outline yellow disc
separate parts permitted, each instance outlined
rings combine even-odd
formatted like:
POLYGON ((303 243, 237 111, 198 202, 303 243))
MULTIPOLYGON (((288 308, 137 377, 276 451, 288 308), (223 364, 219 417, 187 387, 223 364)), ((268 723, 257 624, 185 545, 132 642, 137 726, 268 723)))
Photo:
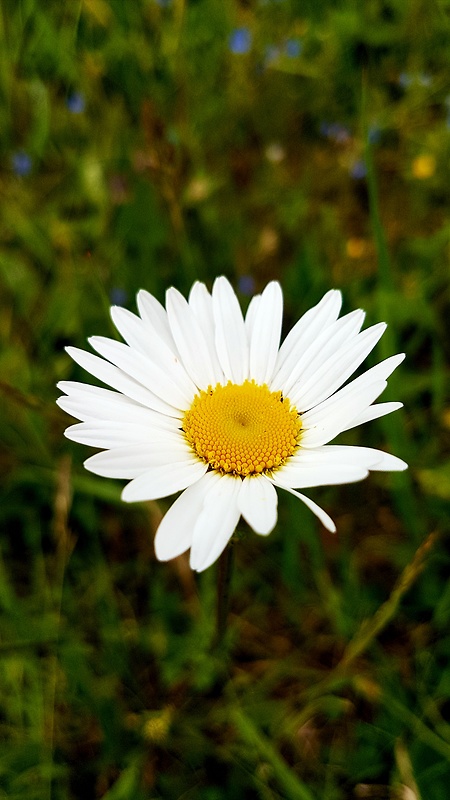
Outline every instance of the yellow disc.
POLYGON ((301 420, 297 411, 280 392, 271 392, 267 385, 260 385, 248 380, 239 385, 229 382, 224 386, 218 384, 196 395, 189 410, 184 415, 182 427, 187 440, 196 454, 214 469, 224 473, 232 473, 243 477, 272 471, 284 463, 297 449, 300 437, 301 420))

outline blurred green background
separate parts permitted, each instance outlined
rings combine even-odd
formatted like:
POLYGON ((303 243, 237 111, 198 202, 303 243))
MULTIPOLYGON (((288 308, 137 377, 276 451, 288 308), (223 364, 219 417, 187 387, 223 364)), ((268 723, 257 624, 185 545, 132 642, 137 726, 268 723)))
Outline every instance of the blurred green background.
POLYGON ((0 22, 0 411, 1 415, 0 704, 0 796, 16 800, 299 799, 446 800, 450 776, 450 590, 449 586, 450 406, 448 398, 450 133, 450 3, 446 0, 73 0, 2 0, 0 22), (121 505, 119 482, 96 478, 82 469, 89 450, 62 437, 70 419, 55 406, 57 379, 89 380, 64 353, 66 343, 84 347, 88 334, 115 335, 107 311, 112 302, 135 310, 135 293, 142 286, 162 300, 168 285, 187 293, 195 278, 209 284, 220 273, 229 276, 243 304, 270 279, 279 278, 285 292, 285 330, 330 287, 342 288, 345 311, 365 307, 369 323, 385 319, 390 327, 368 364, 404 349, 408 358, 393 376, 383 399, 403 400, 405 410, 346 434, 345 442, 385 448, 411 463, 403 475, 373 474, 364 483, 309 492, 337 521, 338 535, 329 536, 301 503, 283 493, 276 530, 266 541, 240 528, 235 553, 229 630, 220 652, 213 650, 217 567, 193 576, 184 557, 163 565, 154 560, 152 536, 169 502, 121 505))

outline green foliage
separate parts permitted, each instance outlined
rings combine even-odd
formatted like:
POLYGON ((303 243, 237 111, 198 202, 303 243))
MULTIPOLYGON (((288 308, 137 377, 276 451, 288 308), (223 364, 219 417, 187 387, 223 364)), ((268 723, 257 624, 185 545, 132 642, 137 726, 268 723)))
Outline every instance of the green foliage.
POLYGON ((450 64, 450 4, 418 0, 222 2, 218 0, 89 0, 71 3, 3 0, 0 12, 0 387, 2 494, 0 506, 0 796, 14 800, 154 800, 158 798, 336 800, 356 797, 445 800, 450 772, 450 613, 448 535, 450 408, 448 403, 450 64), (134 294, 143 286, 161 299, 171 283, 186 293, 196 278, 208 282, 224 272, 247 304, 249 280, 257 292, 271 277, 283 283, 287 328, 330 287, 342 287, 346 309, 365 307, 370 322, 384 318, 390 325, 373 358, 405 350, 408 359, 392 377, 384 398, 404 400, 405 410, 348 434, 345 441, 387 448, 411 463, 406 475, 373 475, 365 483, 313 492, 337 522, 338 536, 328 535, 292 496, 281 496, 278 527, 266 541, 243 530, 235 539, 230 625, 223 642, 214 649, 217 568, 193 577, 183 557, 167 565, 156 563, 151 539, 168 502, 123 507, 118 482, 96 478, 83 470, 86 449, 63 439, 67 418, 54 404, 58 379, 84 379, 63 351, 67 343, 83 346, 89 334, 115 335, 107 309, 112 302, 134 309, 134 294), (233 52, 233 31, 248 29, 247 52, 233 52))

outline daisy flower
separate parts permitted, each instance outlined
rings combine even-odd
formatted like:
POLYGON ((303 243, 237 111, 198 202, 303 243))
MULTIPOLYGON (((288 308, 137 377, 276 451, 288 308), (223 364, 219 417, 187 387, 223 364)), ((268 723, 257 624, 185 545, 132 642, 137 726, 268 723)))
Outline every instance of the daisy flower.
POLYGON ((66 394, 58 399, 59 406, 80 421, 64 432, 70 440, 103 449, 86 460, 85 468, 98 475, 129 480, 122 493, 123 501, 149 501, 181 492, 164 517, 155 535, 156 558, 167 561, 190 549, 190 566, 199 572, 210 566, 223 552, 242 516, 257 534, 268 535, 277 521, 277 488, 287 490, 306 504, 328 530, 335 532, 335 525, 325 511, 297 489, 359 481, 370 471, 404 470, 407 465, 395 456, 372 448, 327 444, 341 432, 401 408, 397 401, 372 405, 387 385, 386 379, 404 358, 404 354, 392 356, 343 386, 380 339, 387 325, 381 322, 361 332, 365 312, 358 309, 338 319, 342 300, 339 290, 331 290, 297 322, 280 346, 283 298, 279 283, 271 281, 260 295, 253 297, 244 318, 234 291, 225 277, 216 278, 211 295, 204 284, 196 281, 187 300, 174 288, 168 289, 165 308, 146 290, 137 294, 138 316, 116 305, 111 308, 113 322, 126 343, 99 336, 88 339, 97 355, 69 346, 68 353, 81 367, 113 390, 66 380, 57 385, 66 394))

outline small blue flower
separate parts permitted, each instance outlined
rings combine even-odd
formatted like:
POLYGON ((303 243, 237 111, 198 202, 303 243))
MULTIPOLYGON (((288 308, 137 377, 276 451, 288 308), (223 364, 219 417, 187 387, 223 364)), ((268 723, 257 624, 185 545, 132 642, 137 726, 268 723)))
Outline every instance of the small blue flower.
POLYGON ((367 171, 366 165, 363 160, 358 160, 354 162, 349 171, 352 178, 356 180, 360 180, 366 177, 367 171))
POLYGON ((18 151, 12 155, 11 161, 13 170, 18 176, 23 177, 27 176, 30 174, 32 167, 32 160, 30 156, 24 151, 18 151))
POLYGON ((121 306, 125 306, 127 302, 128 298, 128 292, 121 287, 112 287, 110 294, 110 300, 113 305, 121 306))
POLYGON ((85 99, 84 95, 80 92, 74 92, 68 95, 66 102, 66 105, 69 111, 74 114, 80 114, 84 112, 85 108, 85 99))
POLYGON ((239 277, 238 281, 238 285, 239 291, 243 294, 247 296, 253 296, 255 289, 255 283, 254 278, 250 275, 244 275, 239 277))
POLYGON ((298 39, 290 39, 285 42, 284 50, 286 55, 291 58, 295 58, 301 55, 303 48, 302 42, 298 39))
POLYGON ((320 126, 320 133, 327 138, 340 144, 348 142, 351 137, 351 133, 348 128, 340 123, 334 123, 322 122, 320 126))
POLYGON ((248 28, 242 27, 244 28, 238 28, 233 31, 229 38, 229 48, 232 53, 237 54, 244 54, 250 51, 252 40, 251 33, 248 28))

